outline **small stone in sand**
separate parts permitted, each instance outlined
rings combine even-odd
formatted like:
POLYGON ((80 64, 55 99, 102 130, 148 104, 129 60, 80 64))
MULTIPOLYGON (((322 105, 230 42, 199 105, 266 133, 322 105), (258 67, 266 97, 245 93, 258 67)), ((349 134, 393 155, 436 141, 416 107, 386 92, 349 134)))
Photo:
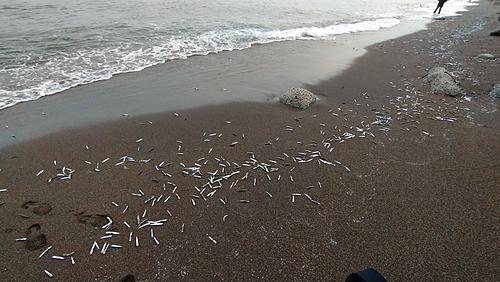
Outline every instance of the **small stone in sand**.
POLYGON ((282 95, 281 94, 280 100, 282 103, 286 105, 291 106, 302 109, 307 109, 311 103, 315 101, 317 99, 316 98, 313 93, 309 91, 302 88, 299 88, 295 87, 290 89, 282 95))
POLYGON ((486 60, 494 60, 497 58, 494 55, 490 54, 483 53, 485 54, 481 54, 477 55, 478 60, 479 59, 486 60))
POLYGON ((500 84, 498 84, 494 85, 494 88, 490 91, 489 96, 495 99, 500 99, 500 84))
POLYGON ((423 77, 424 81, 431 84, 431 92, 441 95, 446 95, 454 97, 458 95, 462 92, 460 88, 456 83, 454 79, 445 68, 441 67, 435 67, 428 71, 428 73, 423 77))

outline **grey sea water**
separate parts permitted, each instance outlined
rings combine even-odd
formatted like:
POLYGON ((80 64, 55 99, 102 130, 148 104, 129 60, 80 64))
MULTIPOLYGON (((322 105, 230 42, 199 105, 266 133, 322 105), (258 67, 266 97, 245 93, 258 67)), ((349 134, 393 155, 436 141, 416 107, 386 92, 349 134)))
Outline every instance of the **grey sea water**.
MULTIPOLYGON (((1 0, 0 5, 0 109, 12 106, 20 102, 34 100, 44 96, 60 92, 75 86, 108 79, 117 74, 137 71, 169 60, 184 59, 194 55, 207 55, 225 50, 246 49, 255 44, 264 44, 279 41, 306 40, 334 40, 337 34, 371 31, 396 26, 403 20, 424 20, 431 17, 436 4, 434 0, 354 0, 350 1, 332 0, 225 0, 217 1, 195 0, 111 0, 105 1, 83 0, 77 2, 68 0, 1 0)), ((467 0, 450 0, 444 7, 442 15, 448 16, 464 10, 468 5, 475 5, 467 0)))

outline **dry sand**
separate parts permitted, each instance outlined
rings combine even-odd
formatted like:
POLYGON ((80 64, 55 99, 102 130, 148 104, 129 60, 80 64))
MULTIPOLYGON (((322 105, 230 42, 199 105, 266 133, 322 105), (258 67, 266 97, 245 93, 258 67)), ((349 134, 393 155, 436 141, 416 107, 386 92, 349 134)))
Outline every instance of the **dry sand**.
POLYGON ((491 2, 482 2, 463 16, 433 22, 427 30, 371 46, 368 53, 341 75, 318 84, 303 86, 321 96, 320 100, 305 111, 295 110, 277 103, 235 103, 140 117, 128 116, 119 121, 69 130, 3 149, 0 156, 0 202, 0 221, 2 248, 0 263, 1 281, 40 281, 50 279, 44 270, 52 272, 54 281, 118 281, 130 272, 139 281, 219 281, 223 280, 318 281, 343 281, 348 274, 369 267, 377 269, 390 281, 498 281, 500 277, 500 171, 500 120, 496 102, 491 102, 486 95, 500 76, 499 60, 482 62, 474 57, 482 52, 499 56, 499 38, 488 35, 490 29, 500 24, 495 17, 499 7, 491 2), (441 97, 428 93, 429 87, 420 79, 429 67, 444 66, 458 78, 468 98, 441 97), (94 241, 100 246, 90 254, 94 241))

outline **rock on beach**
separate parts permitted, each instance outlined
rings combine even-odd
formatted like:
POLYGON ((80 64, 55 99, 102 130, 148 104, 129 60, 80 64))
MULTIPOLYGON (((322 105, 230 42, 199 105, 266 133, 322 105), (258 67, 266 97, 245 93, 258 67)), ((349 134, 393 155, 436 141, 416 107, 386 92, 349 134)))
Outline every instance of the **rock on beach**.
POLYGON ((316 101, 316 96, 315 98, 314 94, 307 90, 302 88, 295 87, 290 89, 286 92, 280 96, 280 102, 281 102, 286 105, 291 106, 302 109, 307 109, 312 102, 316 101))
POLYGON ((495 84, 492 90, 490 91, 489 96, 493 98, 494 99, 500 99, 500 84, 495 84))
POLYGON ((446 95, 454 97, 461 94, 461 89, 456 83, 453 77, 449 74, 445 68, 440 67, 433 68, 423 77, 424 81, 430 83, 431 87, 431 92, 440 95, 446 95))
POLYGON ((495 60, 496 58, 495 56, 491 54, 483 53, 484 54, 480 54, 476 57, 479 59, 486 60, 495 60))

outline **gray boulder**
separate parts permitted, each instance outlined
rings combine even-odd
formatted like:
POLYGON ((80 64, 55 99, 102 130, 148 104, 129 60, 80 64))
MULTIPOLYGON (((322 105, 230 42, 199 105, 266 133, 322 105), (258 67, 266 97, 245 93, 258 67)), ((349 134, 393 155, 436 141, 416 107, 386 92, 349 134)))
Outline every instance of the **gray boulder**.
POLYGON ((485 53, 483 54, 481 54, 477 55, 478 60, 479 59, 486 60, 494 60, 497 58, 494 55, 485 53))
POLYGON ((302 88, 295 87, 290 89, 280 96, 280 102, 281 102, 286 105, 291 106, 302 109, 307 109, 312 102, 316 101, 316 96, 315 98, 314 94, 309 91, 302 88))
MULTIPOLYGON (((492 31, 490 33, 491 36, 500 36, 500 28, 497 29, 492 31)), ((499 19, 500 21, 500 16, 499 19)))
POLYGON ((495 99, 500 99, 500 84, 498 84, 494 85, 494 88, 490 91, 489 96, 495 99))
POLYGON ((455 81, 453 77, 449 74, 445 68, 441 67, 437 67, 432 69, 423 77, 424 81, 430 83, 431 87, 431 92, 440 95, 446 95, 454 97, 461 94, 462 91, 455 81))

